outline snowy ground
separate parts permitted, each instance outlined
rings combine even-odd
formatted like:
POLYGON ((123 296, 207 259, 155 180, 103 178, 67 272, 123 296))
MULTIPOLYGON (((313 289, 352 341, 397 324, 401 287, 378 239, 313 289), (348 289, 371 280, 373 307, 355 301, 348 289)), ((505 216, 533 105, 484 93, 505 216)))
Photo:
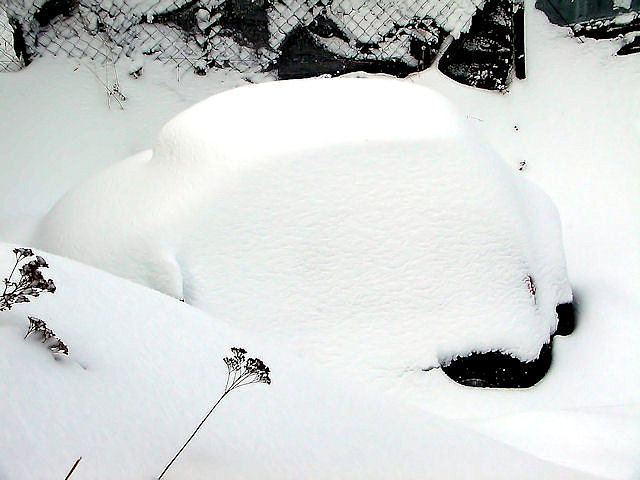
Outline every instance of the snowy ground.
MULTIPOLYGON (((45 273, 56 281, 59 291, 3 314, 0 329, 0 367, 7 390, 0 401, 0 478, 9 480, 62 478, 79 455, 84 457, 74 478, 154 479, 222 391, 227 373, 222 359, 232 346, 243 346, 271 367, 272 385, 249 385, 229 394, 165 478, 170 479, 293 479, 348 479, 465 478, 469 471, 478 479, 570 479, 595 478, 548 463, 375 391, 358 379, 330 376, 321 365, 309 364, 266 339, 255 338, 170 297, 72 261, 45 254, 51 266, 45 273), (70 356, 56 359, 34 336, 23 341, 26 325, 25 313, 42 318, 69 347, 70 356)), ((11 264, 10 245, 1 244, 0 269, 5 272, 11 264)))
MULTIPOLYGON (((249 83, 239 73, 215 70, 205 77, 152 62, 146 65, 144 79, 135 80, 127 75, 124 65, 119 77, 121 88, 127 97, 124 112, 112 98, 109 110, 104 82, 108 72, 112 83, 115 75, 103 67, 81 62, 43 57, 21 72, 1 75, 2 88, 0 98, 0 143, 2 147, 2 175, 0 179, 0 189, 3 193, 1 212, 4 219, 0 228, 0 238, 13 238, 16 234, 2 233, 14 228, 22 231, 22 237, 29 236, 25 229, 49 210, 57 200, 74 184, 116 161, 150 147, 161 126, 175 115, 189 106, 218 92, 249 83), (42 81, 52 78, 56 81, 42 81)), ((250 81, 264 80, 264 76, 250 81)))
MULTIPOLYGON (((523 174, 542 187, 556 202, 563 224, 566 255, 578 309, 578 326, 573 336, 554 340, 554 362, 547 378, 531 389, 520 391, 483 390, 460 387, 436 370, 421 380, 429 395, 428 401, 413 406, 393 404, 399 416, 384 418, 406 424, 406 435, 433 430, 429 419, 415 427, 405 420, 430 412, 462 422, 460 429, 471 427, 543 459, 608 478, 637 478, 640 474, 640 295, 640 250, 640 225, 637 219, 640 196, 640 99, 636 93, 640 78, 640 63, 636 56, 612 57, 617 47, 608 41, 580 43, 568 36, 567 30, 549 25, 541 12, 527 11, 528 42, 527 46, 528 80, 514 83, 508 95, 480 91, 456 84, 434 70, 407 79, 441 91, 516 169, 520 161, 527 162, 523 174)), ((160 126, 180 110, 216 92, 246 83, 238 74, 212 73, 203 79, 184 72, 178 84, 173 71, 150 65, 140 81, 119 75, 128 99, 124 111, 106 108, 105 92, 88 67, 61 60, 41 59, 22 72, 0 75, 0 144, 3 148, 0 163, 0 239, 15 243, 28 242, 33 224, 73 185, 115 161, 150 146, 160 126)), ((96 334, 75 327, 102 307, 86 292, 87 306, 57 328, 72 348, 89 350, 96 334)), ((30 344, 18 344, 20 316, 13 314, 4 326, 13 333, 5 338, 13 360, 42 356, 33 363, 54 371, 58 365, 45 363, 48 353, 29 350, 30 344)), ((30 425, 12 423, 0 439, 8 445, 28 441, 38 446, 48 445, 39 430, 30 425), (14 437, 20 432, 28 432, 29 437, 14 437)), ((170 435, 148 448, 153 466, 166 457, 190 420, 179 418, 170 435)), ((12 450, 0 459, 0 478, 30 478, 20 469, 36 463, 25 460, 7 463, 9 458, 24 459, 25 451, 12 450)), ((156 311, 167 309, 156 294, 140 292, 136 286, 123 287, 108 277, 120 300, 130 294, 152 299, 150 308, 156 311)), ((64 318, 69 299, 55 305, 53 296, 35 304, 30 312, 64 318)), ((208 471, 207 450, 193 450, 191 479, 208 471)), ((363 428, 376 415, 368 410, 344 432, 359 431, 358 438, 370 437, 363 428)), ((174 317, 189 324, 200 315, 179 304, 174 317)), ((424 438, 413 458, 420 458, 421 449, 436 452, 432 458, 443 458, 442 450, 433 449, 433 438, 424 438)), ((375 442, 362 453, 363 464, 389 444, 375 442)), ((67 458, 77 453, 66 449, 56 459, 56 477, 60 477, 67 458)), ((2 365, 16 385, 25 386, 12 362, 2 365)), ((70 268, 58 277, 82 291, 70 268)), ((11 406, 17 418, 30 418, 17 399, 11 406)), ((450 479, 462 475, 445 467, 432 475, 450 479)), ((51 377, 75 384, 68 364, 64 373, 51 377)), ((228 342, 217 341, 213 364, 228 342)), ((509 467, 520 458, 514 453, 502 474, 509 479, 509 467)), ((268 342, 255 341, 257 351, 269 352, 268 342)), ((232 446, 242 444, 239 440, 225 450, 225 456, 238 456, 232 446)), ((262 457, 266 463, 278 448, 290 448, 283 443, 262 457)), ((321 463, 332 456, 329 450, 314 458, 321 463)), ((249 400, 260 406, 260 393, 254 391, 249 400)), ((349 419, 359 408, 354 407, 339 418, 349 419)), ((284 371, 286 361, 273 360, 273 365, 284 371)), ((109 317, 95 316, 101 329, 109 317)), ((316 436, 317 444, 327 444, 328 437, 316 436)), ((150 310, 141 310, 134 317, 143 319, 150 310)), ((155 398, 163 398, 169 393, 162 389, 155 398)), ((399 386, 396 398, 408 390, 399 386)), ((225 443, 218 439, 211 451, 225 443)), ((491 453, 505 448, 491 445, 491 453)), ((239 416, 243 407, 233 403, 239 416)), ((186 412, 205 408, 195 405, 186 412)), ((482 456, 476 449, 470 458, 482 456)), ((381 428, 375 438, 385 437, 381 428)), ((380 472, 391 471, 388 463, 380 472)))

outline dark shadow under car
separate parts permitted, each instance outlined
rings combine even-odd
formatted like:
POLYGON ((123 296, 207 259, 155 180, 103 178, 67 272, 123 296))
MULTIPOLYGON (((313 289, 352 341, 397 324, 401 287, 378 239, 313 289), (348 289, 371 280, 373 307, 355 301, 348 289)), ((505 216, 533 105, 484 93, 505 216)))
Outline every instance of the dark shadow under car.
POLYGON ((552 363, 552 343, 554 335, 570 335, 575 328, 575 311, 572 303, 557 305, 556 310, 558 317, 558 325, 555 333, 551 337, 550 342, 542 346, 539 357, 532 361, 524 362, 513 356, 500 351, 476 352, 454 358, 450 363, 441 365, 443 372, 453 380, 465 386, 492 388, 530 388, 544 378, 552 363))

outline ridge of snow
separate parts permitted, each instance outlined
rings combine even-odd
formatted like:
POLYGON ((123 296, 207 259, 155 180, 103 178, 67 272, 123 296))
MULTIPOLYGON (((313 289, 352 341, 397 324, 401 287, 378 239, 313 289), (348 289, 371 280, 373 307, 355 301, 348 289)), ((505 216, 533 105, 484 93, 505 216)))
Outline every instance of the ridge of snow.
MULTIPOLYGON (((59 287, 54 295, 44 295, 0 315, 0 370, 5 388, 0 399, 0 476, 7 480, 63 478, 77 457, 84 457, 73 475, 78 478, 147 479, 158 474, 223 390, 227 370, 222 360, 231 346, 243 346, 270 365, 273 384, 253 386, 230 393, 166 475, 166 479, 207 479, 213 476, 229 479, 351 478, 355 479, 464 478, 471 470, 477 479, 584 479, 592 477, 541 460, 449 422, 403 404, 383 394, 373 392, 360 378, 342 379, 327 375, 321 366, 310 364, 267 338, 259 338, 154 291, 75 262, 42 252, 51 267, 46 273, 59 287), (34 338, 23 339, 27 313, 44 319, 70 347, 70 357, 53 357, 46 347, 34 338)), ((0 272, 11 267, 11 245, 0 244, 0 272)))

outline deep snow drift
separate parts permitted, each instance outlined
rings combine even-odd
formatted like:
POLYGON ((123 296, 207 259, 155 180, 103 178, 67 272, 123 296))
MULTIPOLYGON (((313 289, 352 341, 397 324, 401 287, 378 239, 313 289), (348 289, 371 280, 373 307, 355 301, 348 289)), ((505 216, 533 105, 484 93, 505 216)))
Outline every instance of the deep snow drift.
MULTIPOLYGON (((373 391, 358 378, 331 378, 322 366, 309 364, 272 341, 258 339, 157 292, 72 261, 44 253, 51 267, 46 273, 55 280, 58 290, 0 315, 0 368, 4 387, 0 402, 0 477, 5 480, 47 480, 64 477, 77 457, 84 457, 71 478, 133 480, 155 478, 225 387, 226 369, 222 360, 232 346, 242 346, 271 366, 273 385, 253 385, 230 393, 164 478, 168 479, 348 479, 465 478, 470 470, 477 479, 584 479, 592 477, 545 462, 373 391), (70 347, 70 356, 56 359, 37 338, 23 339, 27 324, 25 313, 43 318, 70 347)), ((12 246, 0 243, 0 271, 11 269, 12 246)))
POLYGON ((2 147, 0 183, 2 220, 0 224, 0 239, 12 241, 29 238, 32 226, 74 185, 111 164, 151 146, 161 126, 182 110, 211 95, 247 83, 247 77, 231 71, 212 71, 205 78, 149 61, 144 67, 144 79, 136 80, 127 75, 128 65, 120 65, 119 80, 121 89, 127 97, 122 111, 112 99, 112 108, 107 108, 107 97, 103 84, 107 75, 114 79, 113 72, 92 63, 46 57, 38 59, 27 68, 18 72, 0 75, 0 142, 2 147))
POLYGON ((444 98, 423 87, 388 79, 313 79, 256 85, 219 94, 179 115, 163 128, 150 158, 144 153, 113 166, 67 194, 44 220, 34 241, 43 249, 77 259, 182 299, 234 324, 299 349, 307 358, 392 385, 406 371, 418 372, 472 351, 502 350, 526 361, 535 359, 557 326, 556 305, 571 301, 557 215, 549 199, 474 138, 444 98), (388 121, 399 105, 411 103, 417 115, 406 115, 403 122, 388 121))
MULTIPOLYGON (((640 95, 635 95, 640 79, 638 56, 616 57, 619 39, 580 42, 566 29, 553 26, 531 4, 527 6, 527 80, 514 82, 506 96, 458 85, 434 69, 405 80, 424 84, 444 94, 465 116, 465 121, 487 137, 492 147, 516 170, 522 160, 527 164, 520 174, 538 184, 550 195, 560 211, 570 280, 574 291, 578 325, 571 337, 554 339, 554 363, 544 380, 531 389, 520 390, 462 388, 438 370, 403 373, 393 393, 417 404, 421 410, 453 418, 541 458, 597 474, 605 478, 636 479, 640 473, 640 322, 640 248, 640 223, 636 220, 640 205, 640 95)), ((84 65, 63 59, 41 58, 19 73, 0 74, 0 237, 24 245, 30 243, 29 220, 41 218, 70 187, 106 166, 153 144, 158 128, 178 112, 204 98, 246 82, 239 75, 212 71, 204 78, 147 61, 142 79, 127 78, 127 65, 120 65, 120 82, 128 98, 124 111, 107 109, 103 86, 84 65)), ((77 452, 72 447, 58 470, 66 473, 77 452)), ((393 120, 400 121, 413 104, 399 105, 393 120)), ((7 357, 4 366, 16 368, 16 357, 7 357)), ((81 328, 85 317, 76 319, 81 328)), ((80 295, 73 303, 84 303, 80 295)), ((93 66, 102 77, 105 71, 93 66)), ((474 472, 473 464, 465 472, 474 472)))

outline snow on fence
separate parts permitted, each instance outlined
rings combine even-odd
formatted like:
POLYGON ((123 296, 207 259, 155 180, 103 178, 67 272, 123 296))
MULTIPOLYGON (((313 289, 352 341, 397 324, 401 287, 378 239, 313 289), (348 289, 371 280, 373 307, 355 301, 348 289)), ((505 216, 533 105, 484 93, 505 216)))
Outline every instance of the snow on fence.
POLYGON ((0 72, 5 71, 15 71, 20 69, 24 66, 22 60, 17 56, 14 45, 14 41, 13 28, 10 23, 5 10, 0 6, 0 72))
POLYGON ((0 71, 15 70, 40 55, 53 54, 111 62, 126 57, 131 60, 133 72, 144 54, 167 63, 171 62, 179 67, 187 66, 203 73, 212 67, 230 67, 240 71, 275 68, 288 55, 294 55, 299 60, 318 61, 318 51, 322 61, 390 62, 415 71, 428 63, 445 37, 450 34, 456 38, 469 30, 471 19, 484 0, 8 0, 0 9, 0 71))

